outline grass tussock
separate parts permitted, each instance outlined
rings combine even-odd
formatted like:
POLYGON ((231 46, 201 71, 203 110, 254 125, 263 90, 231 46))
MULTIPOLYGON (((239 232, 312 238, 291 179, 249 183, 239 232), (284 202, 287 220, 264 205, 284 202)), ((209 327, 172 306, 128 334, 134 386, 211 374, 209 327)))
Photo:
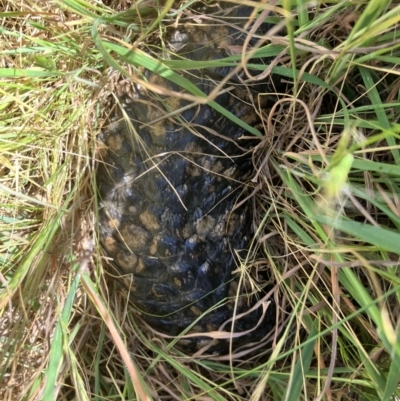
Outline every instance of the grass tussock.
MULTIPOLYGON (((121 293, 106 283, 96 231, 96 138, 111 111, 109 95, 122 93, 132 79, 145 85, 136 71, 146 68, 182 86, 188 99, 205 102, 196 88, 180 78, 179 71, 195 67, 188 60, 159 60, 164 30, 188 14, 193 2, 77 1, 8 1, 0 1, 0 398, 6 400, 87 400, 92 399, 163 400, 393 400, 399 397, 400 346, 399 330, 400 174, 399 31, 400 2, 387 0, 311 2, 305 0, 246 3, 260 7, 254 17, 265 19, 274 26, 253 50, 253 60, 234 52, 222 62, 242 65, 260 57, 270 57, 271 64, 262 68, 288 85, 288 91, 278 94, 273 109, 261 110, 263 126, 248 130, 262 138, 254 151, 254 217, 257 228, 258 265, 267 266, 275 281, 274 296, 279 307, 276 338, 270 352, 232 361, 192 358, 172 348, 168 340, 140 324, 121 293)), ((150 86, 159 94, 166 88, 150 86)))

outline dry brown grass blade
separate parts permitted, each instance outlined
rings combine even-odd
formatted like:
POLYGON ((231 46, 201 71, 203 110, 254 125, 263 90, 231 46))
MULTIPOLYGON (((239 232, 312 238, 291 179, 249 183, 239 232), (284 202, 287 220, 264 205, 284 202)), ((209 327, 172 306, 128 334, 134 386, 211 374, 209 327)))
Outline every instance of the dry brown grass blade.
POLYGON ((90 278, 82 274, 82 283, 92 301, 109 330, 111 336, 123 360, 128 371, 133 384, 136 395, 140 401, 151 401, 152 399, 148 394, 145 385, 135 364, 132 360, 128 351, 109 312, 94 289, 90 278))

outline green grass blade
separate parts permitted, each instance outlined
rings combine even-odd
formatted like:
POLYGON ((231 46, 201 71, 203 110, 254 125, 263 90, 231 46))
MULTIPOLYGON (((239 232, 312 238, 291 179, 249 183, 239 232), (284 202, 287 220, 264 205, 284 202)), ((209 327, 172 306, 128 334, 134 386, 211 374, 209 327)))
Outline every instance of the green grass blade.
MULTIPOLYGON (((297 401, 303 398, 302 394, 304 386, 304 379, 308 374, 308 372, 312 358, 314 354, 313 349, 316 341, 307 341, 307 343, 304 347, 300 352, 299 356, 294 368, 291 372, 291 378, 287 387, 283 400, 288 401, 297 401)), ((308 336, 308 340, 316 335, 317 331, 314 324, 308 336)))
MULTIPOLYGON (((396 395, 397 398, 400 397, 399 381, 400 379, 400 352, 396 352, 392 357, 393 359, 391 363, 388 375, 386 379, 386 383, 382 397, 382 401, 388 401, 393 400, 393 395, 396 395)), ((396 340, 398 344, 400 343, 399 338, 399 332, 396 340)))
MULTIPOLYGON (((109 42, 101 42, 100 40, 96 39, 96 42, 102 52, 109 63, 119 70, 124 73, 123 69, 119 65, 108 53, 107 49, 114 51, 122 57, 126 61, 136 66, 142 66, 168 80, 176 84, 185 89, 194 96, 205 99, 206 95, 193 84, 192 82, 168 68, 164 64, 159 61, 154 59, 142 51, 136 49, 134 52, 130 51, 122 46, 109 42)), ((223 115, 252 134, 257 136, 261 136, 260 131, 252 127, 236 116, 214 101, 209 101, 208 104, 223 115)), ((97 33, 95 33, 94 37, 97 38, 97 33)))
POLYGON ((399 246, 400 242, 400 234, 392 230, 381 227, 373 226, 369 224, 365 224, 339 217, 337 218, 333 218, 326 216, 320 216, 316 215, 315 220, 323 224, 327 224, 331 227, 344 232, 352 236, 368 243, 380 249, 395 253, 400 255, 400 250, 399 246))
POLYGON ((68 342, 65 336, 68 330, 69 322, 74 301, 79 284, 80 279, 80 275, 76 274, 67 297, 64 307, 58 319, 51 346, 50 357, 48 367, 46 374, 46 382, 43 395, 43 401, 55 401, 55 391, 60 368, 64 359, 64 347, 68 342))
MULTIPOLYGON (((376 105, 381 105, 382 101, 377 88, 374 80, 370 71, 365 68, 361 68, 359 69, 363 79, 373 106, 376 105)), ((384 108, 378 106, 375 110, 378 120, 383 130, 384 129, 389 130, 391 125, 387 116, 384 108)), ((388 136, 387 141, 388 141, 388 145, 392 147, 392 154, 394 158, 396 166, 400 166, 400 153, 396 142, 392 136, 388 136)))
POLYGON ((361 15, 358 19, 354 27, 348 37, 346 41, 350 45, 360 33, 366 33, 371 26, 390 4, 392 0, 370 0, 367 4, 361 15))

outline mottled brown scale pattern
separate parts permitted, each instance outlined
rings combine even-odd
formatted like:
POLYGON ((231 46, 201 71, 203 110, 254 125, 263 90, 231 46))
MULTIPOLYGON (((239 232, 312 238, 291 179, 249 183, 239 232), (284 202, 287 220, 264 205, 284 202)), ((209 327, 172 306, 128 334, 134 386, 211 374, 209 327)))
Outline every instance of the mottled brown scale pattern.
MULTIPOLYGON (((100 200, 100 237, 105 253, 129 289, 132 302, 148 323, 158 330, 171 335, 178 335, 216 304, 221 303, 220 307, 198 320, 190 332, 201 333, 217 329, 232 316, 233 300, 232 288, 237 288, 238 275, 231 274, 237 267, 234 251, 245 253, 250 235, 250 207, 245 205, 234 209, 252 169, 251 159, 242 151, 253 143, 240 140, 247 132, 224 117, 209 105, 196 105, 181 112, 178 117, 159 118, 189 103, 182 100, 153 94, 142 87, 137 87, 135 98, 121 98, 125 112, 129 117, 129 123, 122 118, 122 113, 117 114, 109 129, 103 131, 100 138, 106 148, 101 151, 102 162, 99 166, 97 176, 100 200)), ((227 45, 241 45, 246 34, 225 24, 197 27, 190 24, 169 32, 169 45, 182 56, 195 60, 210 60, 229 56, 225 49, 227 45)), ((237 78, 228 84, 236 86, 241 98, 234 93, 227 92, 217 97, 216 101, 238 117, 254 122, 260 121, 237 78)), ((192 72, 184 75, 207 95, 213 90, 215 83, 232 70, 228 66, 192 72)), ((239 345, 263 337, 273 326, 272 308, 264 324, 256 332, 234 341, 239 345)), ((235 323, 235 331, 249 330, 257 323, 261 311, 256 311, 235 323)), ((179 344, 189 351, 194 351, 211 341, 200 335, 197 339, 182 339, 179 344)), ((147 79, 170 90, 178 91, 182 89, 152 73, 146 72, 147 79)), ((233 11, 239 16, 248 16, 252 9, 241 7, 233 11)), ((227 343, 221 342, 212 350, 225 353, 227 343)), ((237 313, 241 313, 249 304, 241 301, 237 313)))

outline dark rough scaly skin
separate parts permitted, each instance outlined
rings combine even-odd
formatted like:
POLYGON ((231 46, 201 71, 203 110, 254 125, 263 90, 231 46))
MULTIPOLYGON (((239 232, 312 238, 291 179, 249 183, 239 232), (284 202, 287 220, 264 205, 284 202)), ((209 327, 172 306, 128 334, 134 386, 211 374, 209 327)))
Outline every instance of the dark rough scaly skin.
MULTIPOLYGON (((196 322, 190 332, 200 333, 217 330, 232 315, 239 275, 231 273, 238 268, 234 250, 244 252, 249 243, 251 215, 249 206, 234 207, 243 190, 243 183, 249 178, 252 167, 249 157, 237 146, 246 147, 250 144, 238 139, 248 133, 207 105, 194 106, 171 117, 160 119, 164 115, 185 106, 189 102, 170 97, 157 96, 137 85, 134 99, 122 98, 124 110, 129 119, 119 118, 100 137, 106 146, 101 153, 103 162, 99 165, 97 177, 101 202, 100 215, 100 233, 102 246, 130 290, 132 302, 151 326, 164 333, 174 336, 179 334, 198 319, 200 315, 217 305, 222 305, 196 322)), ((244 35, 225 24, 209 27, 197 27, 192 24, 169 32, 169 42, 177 53, 193 60, 208 60, 226 57, 226 45, 239 46, 244 39, 244 35)), ((252 125, 257 124, 259 120, 245 90, 237 84, 234 90, 219 96, 216 101, 236 116, 252 125)), ((222 79, 231 69, 225 67, 192 72, 184 75, 207 95, 218 81, 222 79)), ((250 334, 233 341, 235 346, 259 340, 269 332, 274 322, 274 309, 270 307, 262 324, 250 334)), ((256 325, 261 315, 260 308, 234 324, 235 333, 248 330, 256 325)), ((190 353, 205 345, 209 340, 200 336, 179 342, 190 353)), ((176 91, 182 89, 147 71, 146 76, 149 81, 176 91)), ((245 297, 238 302, 237 314, 249 309, 249 301, 245 297)), ((221 341, 210 350, 222 353, 227 351, 227 341, 221 341)), ((234 12, 240 16, 248 16, 249 9, 241 8, 234 12)), ((223 330, 230 331, 231 326, 227 325, 223 330)))

